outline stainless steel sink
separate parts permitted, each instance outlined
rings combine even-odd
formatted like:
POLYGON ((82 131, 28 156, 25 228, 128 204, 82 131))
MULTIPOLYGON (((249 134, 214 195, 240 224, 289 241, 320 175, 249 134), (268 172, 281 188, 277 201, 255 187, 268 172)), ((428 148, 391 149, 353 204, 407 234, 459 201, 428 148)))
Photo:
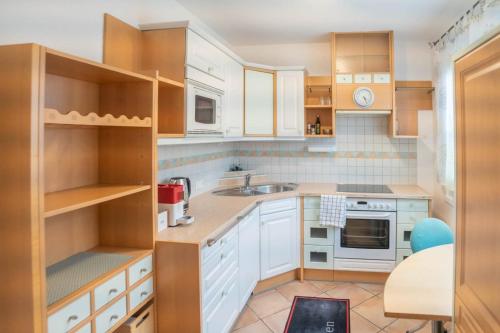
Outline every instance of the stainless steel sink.
POLYGON ((270 184, 264 184, 247 186, 243 186, 218 190, 211 193, 221 196, 254 196, 275 193, 285 192, 292 191, 296 189, 298 185, 294 183, 274 183, 270 184))

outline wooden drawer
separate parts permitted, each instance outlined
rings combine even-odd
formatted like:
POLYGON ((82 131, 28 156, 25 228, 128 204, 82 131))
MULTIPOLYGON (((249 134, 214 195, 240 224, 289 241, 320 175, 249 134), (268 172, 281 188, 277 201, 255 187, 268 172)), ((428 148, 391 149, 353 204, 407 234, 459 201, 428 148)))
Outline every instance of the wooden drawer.
POLYGON ((152 272, 152 255, 149 255, 138 262, 132 265, 128 270, 129 277, 128 286, 131 286, 147 275, 152 272))
POLYGON ((428 212, 428 200, 416 200, 402 199, 398 199, 397 202, 397 209, 398 211, 419 212, 428 212))
POLYGON ((107 309, 97 316, 95 320, 95 333, 104 333, 112 328, 127 314, 126 297, 122 297, 122 298, 112 305, 107 309))
POLYGON ((94 306, 96 311, 106 304, 111 301, 126 290, 126 280, 125 271, 123 271, 108 280, 94 289, 94 306))
POLYGON ((414 227, 414 224, 397 224, 397 246, 395 246, 399 249, 410 249, 411 247, 410 241, 411 233, 414 227))
POLYGON ((152 305, 146 309, 139 314, 135 316, 130 318, 127 322, 118 328, 115 332, 118 333, 155 333, 154 318, 154 306, 152 305))
POLYGON ((72 302, 48 317, 48 333, 65 333, 90 316, 91 309, 90 300, 90 293, 88 293, 83 296, 72 302))
POLYGON ((333 255, 334 251, 333 246, 304 245, 304 268, 319 269, 333 269, 333 255))
POLYGON ((315 245, 325 245, 330 246, 334 245, 334 231, 333 227, 321 226, 318 221, 312 221, 304 220, 304 244, 315 245))
POLYGON ((151 277, 145 281, 135 288, 129 293, 129 307, 131 313, 134 309, 143 302, 150 296, 153 294, 153 277, 151 277))
POLYGON ((297 200, 294 196, 293 198, 281 199, 282 200, 267 201, 263 202, 260 207, 260 215, 262 215, 274 213, 289 210, 296 209, 296 202, 297 200))
POLYGON ((216 242, 210 245, 206 245, 206 246, 202 248, 202 265, 211 257, 220 255, 220 250, 230 244, 233 239, 237 237, 237 225, 234 227, 224 235, 219 238, 216 242))
POLYGON ((409 249, 397 249, 396 252, 396 264, 399 264, 413 253, 411 249, 407 248, 409 249))
POLYGON ((81 328, 75 332, 73 333, 91 333, 92 331, 91 324, 89 321, 89 323, 85 325, 81 328))
POLYGON ((428 213, 426 212, 412 212, 398 211, 397 214, 397 224, 415 224, 428 217, 428 213))
POLYGON ((320 197, 305 197, 304 200, 304 208, 308 208, 319 209, 320 207, 320 197))
POLYGON ((319 221, 320 219, 320 209, 311 209, 308 208, 304 209, 304 220, 311 221, 319 221))

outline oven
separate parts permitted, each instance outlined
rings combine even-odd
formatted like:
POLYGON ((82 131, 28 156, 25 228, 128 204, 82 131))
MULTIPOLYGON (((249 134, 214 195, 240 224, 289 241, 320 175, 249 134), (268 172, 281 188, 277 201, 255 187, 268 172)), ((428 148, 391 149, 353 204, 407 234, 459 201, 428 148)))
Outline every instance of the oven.
POLYGON ((346 224, 344 228, 335 228, 335 258, 347 259, 378 260, 394 261, 396 256, 396 204, 395 200, 387 199, 353 199, 349 198, 347 201, 346 224))
POLYGON ((188 135, 222 135, 222 100, 223 92, 215 88, 199 83, 195 81, 187 80, 187 108, 187 131, 188 135))

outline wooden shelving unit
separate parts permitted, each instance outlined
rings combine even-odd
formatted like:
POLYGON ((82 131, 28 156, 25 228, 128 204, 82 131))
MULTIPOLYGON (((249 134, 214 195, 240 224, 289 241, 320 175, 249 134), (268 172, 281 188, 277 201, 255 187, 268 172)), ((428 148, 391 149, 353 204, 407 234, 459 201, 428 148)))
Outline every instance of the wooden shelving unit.
POLYGON ((307 76, 305 82, 305 117, 304 115, 305 123, 304 122, 305 128, 304 132, 306 138, 326 138, 335 136, 335 118, 332 89, 332 78, 329 76, 307 76), (317 115, 321 116, 320 117, 322 132, 323 129, 332 130, 332 134, 327 134, 313 135, 307 134, 307 124, 315 124, 317 115))
POLYGON ((392 119, 393 123, 391 127, 392 131, 391 135, 397 138, 416 138, 419 136, 418 129, 418 110, 433 110, 433 94, 434 89, 431 81, 396 81, 395 86, 395 106, 392 119))
MULTIPOLYGON (((10 140, 1 142, 0 149, 9 156, 2 173, 12 178, 2 183, 1 195, 9 203, 2 206, 1 230, 6 239, 0 245, 1 254, 13 262, 5 265, 0 284, 10 287, 1 297, 10 305, 4 312, 3 329, 10 332, 46 332, 50 315, 71 303, 105 281, 116 269, 106 270, 96 266, 89 267, 97 275, 85 277, 82 284, 69 290, 63 297, 50 295, 53 268, 62 263, 74 263, 74 259, 87 252, 115 248, 117 253, 136 253, 135 257, 118 264, 117 269, 122 269, 137 257, 152 253, 155 239, 156 197, 156 118, 157 80, 144 75, 83 59, 33 44, 0 46, 0 71, 8 74, 9 85, 0 85, 0 114, 5 121, 2 130, 10 140), (20 321, 19 312, 25 315, 20 321)), ((93 320, 98 313, 92 309, 90 316, 73 328, 77 329, 93 320)), ((133 314, 127 311, 127 316, 115 324, 120 324, 133 314)), ((102 307, 101 312, 113 305, 111 301, 102 307)), ((88 273, 76 271, 77 279, 88 273)))
POLYGON ((158 133, 164 137, 178 137, 185 136, 185 117, 184 96, 185 92, 184 81, 185 76, 184 72, 185 56, 186 34, 185 28, 158 30, 142 31, 110 15, 105 14, 104 21, 105 28, 104 37, 104 63, 123 68, 155 78, 157 82, 158 133))
POLYGON ((332 76, 334 84, 334 94, 336 97, 336 110, 356 110, 361 108, 353 101, 353 95, 355 90, 360 87, 366 87, 371 89, 375 95, 375 100, 373 105, 363 110, 393 110, 394 102, 394 82, 393 59, 393 32, 364 32, 362 33, 332 33, 332 76), (375 74, 389 75, 389 79, 387 83, 375 82, 375 74), (370 78, 368 82, 360 83, 354 78, 361 73, 370 78), (337 75, 341 75, 348 74, 351 79, 350 81, 336 82, 337 75))

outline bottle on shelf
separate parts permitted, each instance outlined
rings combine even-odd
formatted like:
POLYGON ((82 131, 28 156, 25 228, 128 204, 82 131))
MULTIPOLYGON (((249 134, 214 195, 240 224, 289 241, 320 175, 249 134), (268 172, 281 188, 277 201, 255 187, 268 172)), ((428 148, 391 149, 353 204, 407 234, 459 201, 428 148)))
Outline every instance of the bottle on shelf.
POLYGON ((320 135, 321 133, 321 125, 319 113, 316 117, 315 129, 315 133, 316 135, 320 135))
POLYGON ((312 134, 312 124, 308 123, 307 126, 307 132, 305 132, 309 135, 312 134))

